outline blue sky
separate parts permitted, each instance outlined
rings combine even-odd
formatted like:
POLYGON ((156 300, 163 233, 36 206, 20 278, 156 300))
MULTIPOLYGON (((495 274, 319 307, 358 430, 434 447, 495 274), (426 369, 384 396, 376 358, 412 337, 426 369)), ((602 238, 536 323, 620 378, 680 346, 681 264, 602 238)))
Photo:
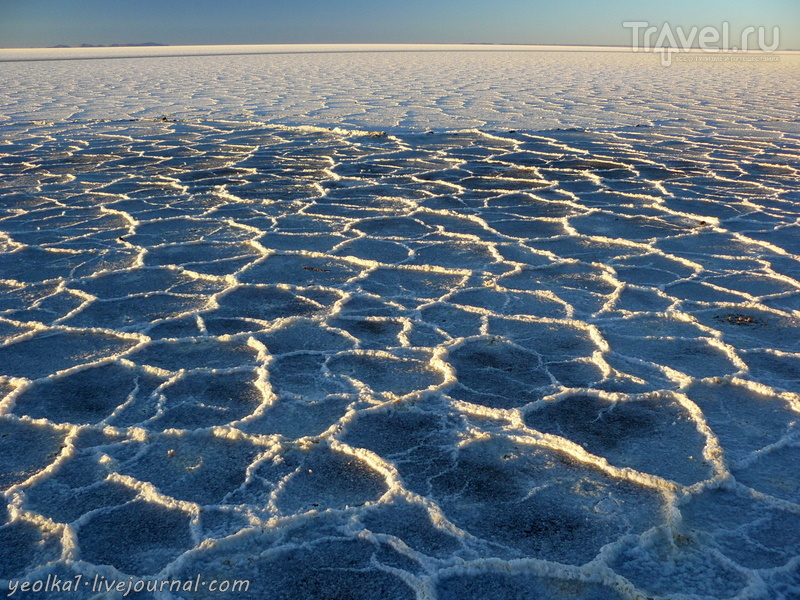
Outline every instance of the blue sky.
POLYGON ((656 0, 395 0, 391 2, 373 0, 0 0, 0 47, 44 47, 59 44, 69 45, 153 42, 171 44, 332 43, 515 43, 629 45, 632 32, 622 26, 622 21, 647 21, 657 26, 667 21, 672 27, 719 26, 726 20, 734 32, 748 26, 781 27, 781 49, 800 48, 800 0, 656 0))

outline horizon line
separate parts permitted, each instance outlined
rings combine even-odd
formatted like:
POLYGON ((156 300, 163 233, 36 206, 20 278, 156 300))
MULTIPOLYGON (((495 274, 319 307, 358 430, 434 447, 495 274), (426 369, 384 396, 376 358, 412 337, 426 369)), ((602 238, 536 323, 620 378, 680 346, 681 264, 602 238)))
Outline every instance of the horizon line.
MULTIPOLYGON (((597 51, 642 54, 658 53, 669 48, 638 49, 631 46, 612 45, 508 43, 478 42, 443 43, 296 43, 274 44, 200 44, 156 45, 150 42, 145 44, 129 45, 30 47, 0 47, 0 62, 23 62, 139 58, 155 58, 281 54, 384 52, 434 52, 438 51, 461 52, 500 51, 515 52, 556 52, 560 50, 578 52, 588 52, 597 51), (226 48, 231 51, 214 51, 210 48, 226 48)), ((687 50, 678 47, 673 50, 685 52, 700 51, 711 54, 761 54, 766 52, 757 49, 734 52, 722 49, 705 50, 696 46, 687 50)), ((792 48, 773 51, 768 54, 796 53, 800 50, 792 48)))

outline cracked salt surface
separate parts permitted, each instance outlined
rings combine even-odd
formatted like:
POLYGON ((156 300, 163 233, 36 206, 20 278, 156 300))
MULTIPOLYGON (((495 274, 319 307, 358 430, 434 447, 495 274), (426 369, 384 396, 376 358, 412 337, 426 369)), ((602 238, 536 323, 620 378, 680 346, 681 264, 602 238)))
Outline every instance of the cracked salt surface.
MULTIPOLYGON (((249 579, 251 598, 576 598, 591 600, 646 598, 788 600, 800 597, 800 485, 797 424, 800 407, 800 253, 795 236, 800 148, 796 100, 787 93, 796 78, 796 56, 774 65, 655 70, 676 91, 655 105, 643 57, 603 54, 366 54, 209 57, 2 65, 0 257, 0 478, 6 506, 0 513, 0 578, 71 576, 249 579), (598 62, 616 75, 643 76, 644 100, 635 102, 599 79, 598 62), (337 97, 361 98, 337 119, 353 127, 381 126, 389 135, 315 126, 332 122, 337 97), (402 106, 412 82, 440 113, 434 116, 402 106), (563 108, 557 130, 543 127, 531 102, 563 108), (595 82, 597 95, 563 84, 573 75, 595 82), (528 67, 547 75, 536 90, 521 77, 528 67), (434 72, 462 81, 450 93, 434 72), (519 78, 494 92, 493 82, 512 73, 519 78), (772 78, 776 85, 756 92, 755 82, 772 78), (144 120, 164 112, 181 120, 144 120), (198 115, 199 100, 216 106, 198 115)), ((204 592, 142 597, 203 598, 204 592)), ((86 590, 61 597, 99 598, 86 590)))

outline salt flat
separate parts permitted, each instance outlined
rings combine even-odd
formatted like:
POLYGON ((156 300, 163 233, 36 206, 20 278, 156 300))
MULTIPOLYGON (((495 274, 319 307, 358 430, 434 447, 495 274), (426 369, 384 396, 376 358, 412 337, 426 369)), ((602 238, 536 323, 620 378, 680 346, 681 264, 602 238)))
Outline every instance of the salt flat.
MULTIPOLYGON (((800 595, 800 475, 797 471, 800 364, 799 139, 796 55, 772 63, 680 64, 664 69, 653 54, 474 51, 466 52, 363 52, 141 58, 0 63, 0 245, 0 480, 7 504, 0 533, 0 578, 60 577, 249 579, 247 598, 793 599, 800 595)), ((139 598, 220 597, 204 590, 139 598)), ((56 597, 102 597, 85 590, 56 597)))

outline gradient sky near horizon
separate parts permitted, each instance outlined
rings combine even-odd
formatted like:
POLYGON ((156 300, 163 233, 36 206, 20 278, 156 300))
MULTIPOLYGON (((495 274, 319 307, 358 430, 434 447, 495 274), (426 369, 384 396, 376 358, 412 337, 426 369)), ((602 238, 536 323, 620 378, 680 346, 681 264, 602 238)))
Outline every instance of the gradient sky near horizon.
POLYGON ((767 41, 771 40, 772 27, 780 27, 780 49, 800 49, 800 2, 796 0, 710 0, 702 2, 695 0, 562 0, 399 0, 387 3, 376 0, 169 0, 0 0, 0 47, 46 47, 61 44, 69 45, 155 42, 173 45, 288 43, 490 43, 630 45, 632 31, 621 26, 623 21, 646 21, 657 26, 668 22, 672 27, 719 26, 728 21, 733 33, 751 25, 768 27, 767 41))

